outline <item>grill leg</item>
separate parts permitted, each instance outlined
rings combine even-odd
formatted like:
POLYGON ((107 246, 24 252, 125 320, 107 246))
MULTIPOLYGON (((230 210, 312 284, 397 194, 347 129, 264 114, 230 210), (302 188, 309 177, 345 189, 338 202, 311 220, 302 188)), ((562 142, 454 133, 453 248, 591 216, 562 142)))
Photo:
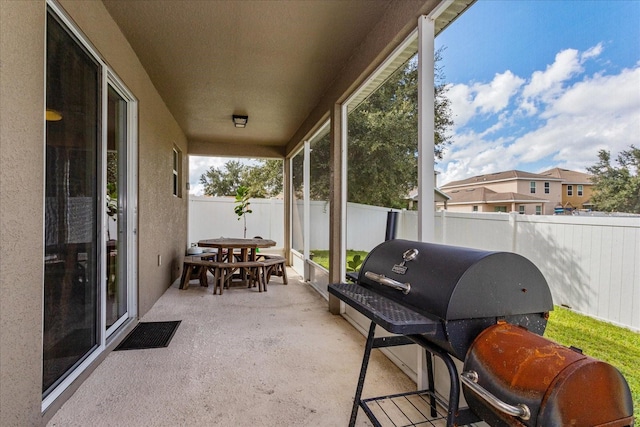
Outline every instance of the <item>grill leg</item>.
POLYGON ((356 420, 359 407, 361 400, 361 396, 362 392, 371 352, 374 342, 374 336, 376 324, 372 321, 370 325, 369 331, 367 339, 358 382, 355 395, 350 419, 349 423, 349 427, 354 427, 356 420))
POLYGON ((449 399, 447 411, 447 426, 452 427, 458 425, 466 425, 480 420, 468 410, 462 411, 465 413, 459 413, 459 407, 460 385, 458 377, 458 372, 454 362, 450 355, 444 350, 435 346, 422 335, 412 335, 408 338, 424 348, 433 355, 438 356, 445 364, 449 373, 450 387, 449 399))
POLYGON ((433 361, 433 357, 431 352, 425 349, 425 355, 427 367, 428 390, 431 392, 430 399, 431 412, 431 416, 435 418, 438 415, 436 410, 435 387, 434 378, 433 361))

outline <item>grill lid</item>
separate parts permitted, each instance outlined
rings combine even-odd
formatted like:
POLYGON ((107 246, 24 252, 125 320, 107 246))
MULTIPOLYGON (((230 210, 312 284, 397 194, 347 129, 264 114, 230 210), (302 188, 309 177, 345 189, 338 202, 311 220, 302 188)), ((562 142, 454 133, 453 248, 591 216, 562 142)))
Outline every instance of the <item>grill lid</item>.
POLYGON ((429 317, 450 320, 511 316, 524 314, 548 312, 553 309, 552 297, 545 279, 535 265, 525 258, 515 253, 485 251, 467 248, 396 239, 383 242, 371 251, 362 265, 358 280, 359 284, 429 317), (394 284, 403 285, 408 283, 410 288, 407 292, 402 286, 389 286, 394 284))

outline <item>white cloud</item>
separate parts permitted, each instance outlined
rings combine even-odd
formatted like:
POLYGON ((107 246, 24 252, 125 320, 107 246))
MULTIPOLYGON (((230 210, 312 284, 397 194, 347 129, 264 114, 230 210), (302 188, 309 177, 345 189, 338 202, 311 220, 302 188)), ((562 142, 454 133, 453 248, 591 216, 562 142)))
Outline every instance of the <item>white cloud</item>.
POLYGON ((532 98, 538 98, 549 99, 549 97, 554 95, 562 89, 562 83, 569 79, 576 74, 582 71, 582 66, 579 57, 579 52, 574 49, 567 49, 558 53, 553 64, 547 66, 546 71, 535 71, 531 77, 530 83, 525 86, 522 93, 524 100, 530 102, 532 98))
POLYGON ((499 120, 492 126, 488 128, 480 134, 483 137, 496 132, 505 127, 505 123, 508 119, 507 116, 503 114, 499 120))
POLYGON ((583 63, 588 59, 593 58, 598 56, 602 53, 603 49, 603 47, 602 43, 598 43, 597 45, 593 47, 582 53, 581 58, 581 63, 583 63))
POLYGON ((190 188, 189 193, 193 195, 204 195, 204 186, 200 182, 200 176, 204 173, 209 170, 211 166, 215 166, 217 168, 221 168, 228 159, 217 157, 189 156, 189 178, 190 188))
POLYGON ((532 116, 538 112, 537 107, 536 107, 534 102, 530 100, 523 100, 520 105, 519 107, 521 111, 522 111, 527 115, 532 116))
POLYGON ((469 86, 462 84, 457 84, 450 87, 447 96, 450 100, 453 114, 453 118, 455 126, 458 127, 464 126, 476 113, 473 103, 472 95, 469 86))
MULTIPOLYGON (((597 161, 597 152, 601 149, 610 150, 613 157, 633 144, 640 147, 640 61, 631 69, 625 69, 615 75, 598 74, 583 76, 582 62, 601 54, 603 45, 599 44, 582 53, 570 49, 559 52, 554 63, 545 70, 532 73, 529 85, 511 86, 521 89, 522 101, 517 109, 508 106, 499 108, 500 103, 492 102, 506 92, 495 79, 490 84, 456 85, 457 102, 452 102, 452 110, 457 117, 460 105, 465 121, 457 124, 452 142, 438 166, 442 173, 438 182, 444 183, 486 173, 515 169, 536 172, 554 167, 562 167, 582 171, 597 161), (476 114, 482 114, 486 128, 466 126, 476 114), (541 113, 528 117, 519 114, 537 112, 541 113), (494 87, 496 94, 482 92, 494 87), (534 127, 523 133, 530 126, 534 127)), ((515 82, 522 79, 512 75, 510 81, 515 82)))
POLYGON ((484 114, 492 114, 497 113, 505 109, 509 104, 510 100, 517 92, 525 81, 508 70, 503 73, 495 75, 493 80, 487 84, 477 83, 472 85, 458 84, 451 86, 447 94, 452 106, 454 125, 457 129, 463 126, 477 113, 484 114))
POLYGON ((541 117, 549 117, 566 114, 574 115, 593 116, 604 114, 624 115, 628 112, 635 110, 637 112, 640 107, 640 66, 633 69, 624 69, 620 74, 607 76, 597 75, 590 79, 586 79, 573 85, 553 102, 541 117))
POLYGON ((486 139, 481 135, 471 131, 464 134, 460 134, 455 137, 456 142, 454 147, 446 152, 439 166, 441 173, 439 177, 439 181, 440 185, 453 181, 463 179, 472 176, 512 169, 510 166, 513 161, 506 148, 511 141, 503 138, 490 139, 486 139))
POLYGON ((509 149, 520 162, 529 163, 539 161, 550 155, 556 161, 580 165, 580 169, 595 163, 598 149, 605 148, 616 153, 625 149, 631 144, 640 142, 640 67, 633 70, 627 69, 615 76, 599 76, 576 83, 570 87, 553 102, 541 116, 548 119, 542 126, 517 139, 509 149))
POLYGON ((474 101, 474 106, 482 113, 496 113, 502 110, 508 106, 510 99, 517 91, 524 82, 522 78, 516 76, 508 70, 501 74, 496 74, 493 79, 488 85, 484 84, 475 84, 472 89, 476 94, 474 101))

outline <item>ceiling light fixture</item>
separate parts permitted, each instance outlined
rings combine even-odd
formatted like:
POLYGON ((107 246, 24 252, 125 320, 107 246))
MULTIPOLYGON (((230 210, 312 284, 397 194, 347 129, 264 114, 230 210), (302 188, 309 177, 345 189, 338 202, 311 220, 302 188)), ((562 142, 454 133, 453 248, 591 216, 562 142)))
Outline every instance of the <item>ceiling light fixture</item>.
POLYGON ((248 116, 237 115, 233 115, 232 117, 233 121, 235 127, 240 128, 245 128, 248 121, 248 116))

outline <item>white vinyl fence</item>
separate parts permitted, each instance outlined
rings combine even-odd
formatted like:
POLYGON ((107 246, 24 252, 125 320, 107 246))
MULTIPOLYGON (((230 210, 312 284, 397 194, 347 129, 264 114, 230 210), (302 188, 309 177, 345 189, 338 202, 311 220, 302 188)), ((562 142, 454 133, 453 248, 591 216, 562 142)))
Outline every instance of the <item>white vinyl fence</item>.
MULTIPOLYGON (((542 272, 550 286, 555 304, 568 306, 579 312, 636 330, 640 331, 640 217, 538 216, 495 213, 453 213, 442 211, 436 213, 435 232, 437 242, 452 245, 519 253, 533 262, 542 272)), ((233 212, 234 200, 230 198, 190 197, 189 218, 189 242, 196 242, 200 239, 218 237, 239 237, 243 235, 242 224, 233 212)), ((384 240, 388 209, 349 203, 347 209, 347 249, 369 251, 384 240)), ((282 248, 284 235, 283 200, 251 199, 251 208, 255 211, 247 216, 247 237, 259 236, 277 241, 277 247, 282 248)), ((312 249, 328 249, 329 221, 326 202, 311 202, 310 207, 311 228, 310 245, 312 249)), ((417 212, 399 211, 397 231, 397 238, 415 240, 417 235, 417 212)))
MULTIPOLYGON (((189 203, 188 230, 188 242, 195 243, 200 240, 205 239, 224 237, 244 237, 244 221, 237 216, 234 211, 235 205, 235 199, 230 197, 206 197, 190 196, 189 203)), ((283 201, 274 199, 250 199, 250 209, 254 212, 246 214, 247 238, 258 236, 276 241, 278 247, 282 247, 284 239, 284 218, 283 201)))
POLYGON ((555 304, 568 306, 579 312, 636 330, 640 331, 640 218, 626 217, 542 216, 507 214, 438 213, 436 219, 436 231, 439 241, 447 244, 491 250, 511 251, 522 255, 532 261, 542 272, 550 286, 555 304))

